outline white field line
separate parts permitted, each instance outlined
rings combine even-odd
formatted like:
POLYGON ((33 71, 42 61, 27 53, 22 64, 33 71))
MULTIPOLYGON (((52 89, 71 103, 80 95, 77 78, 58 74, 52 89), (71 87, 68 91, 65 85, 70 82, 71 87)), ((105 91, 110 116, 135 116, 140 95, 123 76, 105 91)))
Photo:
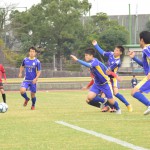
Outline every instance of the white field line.
MULTIPOLYGON (((128 119, 124 118, 120 119, 121 118, 115 118, 117 119, 111 118, 113 119, 109 118, 104 118, 100 120, 92 120, 92 121, 92 122, 96 122, 109 121, 111 120, 116 121, 137 121, 141 120, 145 121, 143 120, 149 121, 150 119, 150 118, 134 118, 136 119, 132 118, 126 118, 128 119)), ((84 120, 82 119, 83 120, 77 119, 73 120, 75 119, 70 119, 67 121, 74 122, 90 122, 91 120, 84 120)))
POLYGON ((120 140, 116 138, 114 138, 110 136, 105 135, 94 131, 85 129, 86 128, 81 128, 81 127, 70 124, 63 121, 54 121, 58 124, 61 124, 62 125, 76 130, 79 131, 90 134, 91 135, 101 138, 110 142, 112 142, 128 148, 135 150, 150 150, 148 149, 134 145, 130 143, 120 140))

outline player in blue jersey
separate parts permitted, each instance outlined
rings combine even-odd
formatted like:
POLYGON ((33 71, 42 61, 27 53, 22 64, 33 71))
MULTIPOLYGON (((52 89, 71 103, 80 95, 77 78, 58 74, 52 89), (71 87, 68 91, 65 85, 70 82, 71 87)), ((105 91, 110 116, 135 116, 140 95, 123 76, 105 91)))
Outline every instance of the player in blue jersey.
POLYGON ((147 107, 148 107, 146 111, 145 110, 144 115, 150 114, 150 100, 147 99, 142 93, 142 92, 147 93, 149 93, 150 91, 150 32, 148 31, 142 31, 139 36, 140 40, 140 47, 143 49, 142 54, 142 61, 138 59, 135 55, 135 52, 131 51, 129 52, 129 56, 136 62, 141 66, 143 67, 145 75, 146 75, 143 80, 140 81, 133 89, 131 95, 142 103, 147 107))
POLYGON ((113 105, 113 106, 116 110, 116 112, 117 114, 121 114, 121 109, 119 107, 118 103, 114 100, 113 95, 111 84, 109 80, 110 80, 107 74, 106 75, 106 70, 107 70, 106 66, 96 58, 94 58, 95 50, 91 48, 85 50, 85 61, 79 60, 76 56, 72 55, 71 54, 71 58, 75 61, 79 62, 80 64, 85 66, 89 68, 90 68, 91 73, 94 75, 94 83, 90 89, 89 93, 86 100, 88 104, 96 107, 100 107, 100 103, 104 103, 106 102, 104 98, 99 97, 98 94, 102 91, 105 95, 108 100, 109 104, 113 105))
POLYGON ((24 59, 21 65, 19 75, 20 79, 22 77, 22 73, 24 69, 25 75, 24 80, 21 85, 20 91, 21 95, 25 100, 24 104, 22 105, 27 106, 27 104, 30 99, 27 95, 26 92, 26 91, 29 87, 31 93, 31 97, 32 103, 31 110, 34 110, 35 108, 36 99, 35 95, 36 91, 36 83, 41 73, 41 64, 39 60, 35 57, 36 55, 36 48, 33 47, 29 48, 29 57, 25 58, 24 59))
MULTIPOLYGON (((99 53, 105 57, 109 58, 108 59, 108 63, 107 68, 108 66, 108 71, 110 70, 114 72, 115 73, 117 73, 118 70, 121 65, 121 61, 120 58, 124 51, 124 47, 120 46, 116 46, 114 50, 114 52, 106 52, 102 49, 101 49, 99 45, 98 45, 96 40, 93 40, 92 43, 99 53)), ((109 75, 112 84, 113 90, 113 92, 115 96, 116 97, 125 104, 129 112, 132 112, 132 107, 129 103, 124 97, 123 95, 119 93, 118 88, 118 83, 116 79, 115 77, 114 79, 114 77, 110 75, 110 77, 109 75)), ((104 112, 109 110, 109 107, 105 106, 107 107, 104 107, 102 111, 104 111, 104 112)))

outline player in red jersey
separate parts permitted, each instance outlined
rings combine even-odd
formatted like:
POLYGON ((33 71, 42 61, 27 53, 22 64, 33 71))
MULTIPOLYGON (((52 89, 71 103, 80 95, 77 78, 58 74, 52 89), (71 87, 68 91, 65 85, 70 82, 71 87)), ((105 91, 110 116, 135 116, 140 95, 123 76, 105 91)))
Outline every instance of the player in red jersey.
POLYGON ((82 88, 82 90, 86 90, 90 88, 94 83, 94 76, 91 72, 90 74, 91 80, 86 86, 82 88))
POLYGON ((4 90, 2 80, 2 78, 3 76, 6 84, 6 77, 5 70, 2 64, 0 64, 0 91, 2 95, 3 101, 5 104, 6 102, 6 95, 4 90))

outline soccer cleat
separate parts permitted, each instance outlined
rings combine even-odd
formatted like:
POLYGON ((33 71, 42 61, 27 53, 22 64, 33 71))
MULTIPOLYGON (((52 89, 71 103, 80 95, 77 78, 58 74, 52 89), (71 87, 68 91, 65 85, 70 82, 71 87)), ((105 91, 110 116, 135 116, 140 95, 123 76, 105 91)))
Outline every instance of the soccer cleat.
POLYGON ((109 110, 109 106, 104 106, 102 110, 102 112, 108 112, 109 110))
POLYGON ((144 113, 144 115, 146 115, 150 114, 150 106, 148 106, 148 108, 144 113))
POLYGON ((25 100, 23 105, 24 107, 27 106, 28 102, 30 99, 26 100, 25 100))
POLYGON ((132 112, 133 110, 131 105, 128 105, 127 108, 129 112, 132 112))
POLYGON ((117 114, 121 114, 121 109, 118 109, 118 111, 117 109, 115 113, 117 114))
POLYGON ((31 106, 31 110, 35 110, 35 106, 31 106))
POLYGON ((115 108, 111 108, 110 111, 111 113, 116 112, 116 109, 115 108))
POLYGON ((103 109, 104 108, 107 101, 107 98, 104 98, 104 103, 101 103, 100 101, 100 109, 103 109))

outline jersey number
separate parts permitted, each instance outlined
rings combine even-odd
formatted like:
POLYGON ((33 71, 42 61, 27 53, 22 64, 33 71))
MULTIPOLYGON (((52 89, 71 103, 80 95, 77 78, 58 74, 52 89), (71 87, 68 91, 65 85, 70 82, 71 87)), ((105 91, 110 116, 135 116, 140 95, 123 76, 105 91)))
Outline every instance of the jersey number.
POLYGON ((28 68, 28 72, 32 72, 32 68, 28 68))

